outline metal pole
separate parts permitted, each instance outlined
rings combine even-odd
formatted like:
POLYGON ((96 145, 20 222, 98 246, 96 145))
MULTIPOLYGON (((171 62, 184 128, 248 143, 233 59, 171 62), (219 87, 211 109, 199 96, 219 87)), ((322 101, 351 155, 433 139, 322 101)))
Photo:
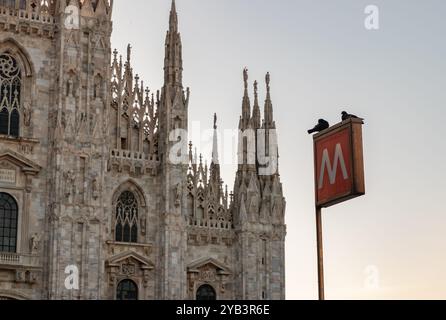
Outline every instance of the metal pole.
POLYGON ((322 224, 322 210, 320 207, 316 207, 316 215, 317 237, 317 244, 318 266, 318 284, 319 298, 320 302, 325 300, 324 285, 324 277, 323 254, 323 247, 322 224))

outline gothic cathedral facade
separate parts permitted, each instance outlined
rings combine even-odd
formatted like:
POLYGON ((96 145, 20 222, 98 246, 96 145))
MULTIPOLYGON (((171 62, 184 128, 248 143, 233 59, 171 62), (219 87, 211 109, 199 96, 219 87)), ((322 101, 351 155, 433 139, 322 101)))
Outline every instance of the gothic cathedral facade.
MULTIPOLYGON (((164 85, 157 93, 147 89, 131 67, 131 47, 123 59, 111 47, 113 0, 0 0, 0 299, 149 300, 153 299, 254 300, 285 299, 285 203, 279 172, 261 176, 255 147, 250 149, 244 138, 239 141, 239 160, 233 193, 229 194, 220 177, 216 137, 210 167, 188 147, 186 163, 171 163, 169 153, 174 144, 170 132, 176 129, 188 130, 189 89, 183 87, 182 47, 175 1, 172 5, 165 46, 164 85), (252 163, 246 160, 251 157, 257 160, 252 163)), ((248 73, 244 70, 245 89, 239 126, 241 132, 275 130, 269 73, 266 78, 268 91, 262 120, 255 82, 255 100, 252 106, 248 92, 248 73)), ((277 147, 268 153, 278 154, 277 147)))

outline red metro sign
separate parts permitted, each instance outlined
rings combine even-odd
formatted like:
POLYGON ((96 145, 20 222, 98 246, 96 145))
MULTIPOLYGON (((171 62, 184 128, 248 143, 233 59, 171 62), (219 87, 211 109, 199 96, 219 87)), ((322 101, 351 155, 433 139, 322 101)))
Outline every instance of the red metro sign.
POLYGON ((314 136, 315 170, 316 206, 320 208, 329 207, 365 194, 362 131, 363 122, 359 119, 350 119, 332 127, 314 136))

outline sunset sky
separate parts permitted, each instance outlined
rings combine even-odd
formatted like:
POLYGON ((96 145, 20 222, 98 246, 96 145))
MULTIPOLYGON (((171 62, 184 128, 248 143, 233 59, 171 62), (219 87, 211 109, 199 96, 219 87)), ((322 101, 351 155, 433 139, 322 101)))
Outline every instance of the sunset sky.
MULTIPOLYGON (((219 129, 236 129, 241 111, 243 88, 242 68, 248 66, 250 81, 259 80, 261 100, 265 97, 264 75, 270 71, 272 96, 279 137, 280 171, 287 203, 286 217, 288 228, 286 259, 288 299, 317 299, 317 281, 312 138, 305 133, 322 117, 334 124, 340 121, 340 114, 344 109, 365 118, 364 140, 367 196, 323 211, 324 229, 326 292, 327 299, 446 299, 446 210, 441 202, 446 196, 446 88, 445 0, 366 0, 248 0, 176 0, 183 45, 184 85, 191 88, 189 124, 207 131, 212 128, 214 111, 219 115, 219 129), (380 13, 380 30, 369 31, 364 27, 365 7, 372 4, 378 6, 380 13)), ((112 46, 124 54, 128 43, 133 47, 132 63, 135 71, 153 91, 162 87, 164 43, 171 0, 115 0, 112 46)), ((232 190, 236 163, 223 165, 223 179, 232 190)), ((211 159, 210 143, 201 142, 200 150, 206 158, 211 159)))

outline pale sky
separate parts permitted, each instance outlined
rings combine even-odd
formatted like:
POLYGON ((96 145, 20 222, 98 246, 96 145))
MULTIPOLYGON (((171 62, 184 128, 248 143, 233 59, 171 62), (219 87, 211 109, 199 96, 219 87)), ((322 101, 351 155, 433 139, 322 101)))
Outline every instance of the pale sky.
MULTIPOLYGON (((212 128, 214 111, 218 113, 220 129, 236 129, 241 111, 243 89, 242 68, 249 67, 250 83, 259 80, 262 106, 265 95, 264 76, 268 70, 271 74, 272 97, 279 137, 280 171, 287 203, 286 221, 288 226, 286 266, 287 299, 317 299, 317 287, 312 138, 305 133, 321 116, 335 124, 340 120, 340 112, 346 109, 365 118, 364 140, 367 196, 323 211, 326 284, 326 298, 332 299, 446 299, 446 218, 446 210, 441 202, 446 195, 445 91, 446 75, 445 15, 446 4, 445 0, 335 0, 176 0, 183 43, 184 85, 191 88, 189 124, 200 123, 202 130, 212 128), (380 30, 366 31, 364 8, 372 3, 380 9, 380 30), (370 273, 378 274, 378 286, 367 286, 370 273)), ((168 27, 170 0, 115 0, 112 46, 124 54, 127 43, 133 44, 133 68, 153 91, 162 87, 163 63, 165 33, 168 27)), ((232 190, 236 164, 223 166, 223 179, 232 190)), ((202 146, 201 150, 209 160, 211 151, 202 146)))

